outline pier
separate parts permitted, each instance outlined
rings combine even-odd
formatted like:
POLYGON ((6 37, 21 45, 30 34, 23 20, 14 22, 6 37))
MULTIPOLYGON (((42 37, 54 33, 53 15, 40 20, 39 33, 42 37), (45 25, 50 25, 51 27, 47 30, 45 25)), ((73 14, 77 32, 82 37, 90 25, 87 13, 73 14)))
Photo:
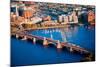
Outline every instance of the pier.
POLYGON ((52 46, 55 46, 58 50, 61 49, 65 48, 70 52, 74 53, 75 52, 80 53, 78 54, 89 55, 90 53, 90 52, 83 48, 77 45, 71 43, 65 42, 61 42, 58 40, 54 40, 50 38, 43 37, 39 36, 36 36, 31 34, 20 32, 21 33, 17 32, 16 33, 12 33, 11 35, 17 37, 15 38, 20 38, 20 36, 22 40, 28 40, 28 39, 32 41, 33 43, 33 44, 37 42, 35 41, 39 41, 38 40, 43 42, 43 46, 48 46, 52 44, 54 45, 52 46))

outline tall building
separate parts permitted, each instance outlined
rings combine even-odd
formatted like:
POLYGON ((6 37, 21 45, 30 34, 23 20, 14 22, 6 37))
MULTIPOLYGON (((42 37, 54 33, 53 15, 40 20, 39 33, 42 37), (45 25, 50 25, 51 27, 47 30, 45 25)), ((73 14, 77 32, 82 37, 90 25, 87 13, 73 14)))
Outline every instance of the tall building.
POLYGON ((20 7, 18 10, 19 16, 23 16, 24 9, 20 7))
POLYGON ((64 23, 62 22, 67 22, 68 21, 68 17, 65 15, 60 15, 59 18, 59 22, 64 23))
POLYGON ((74 23, 78 23, 78 17, 77 16, 73 16, 73 21, 74 23))
POLYGON ((72 15, 69 15, 69 22, 73 21, 72 20, 72 15))
POLYGON ((61 14, 59 17, 59 22, 63 22, 63 16, 61 14))
POLYGON ((59 18, 59 22, 66 24, 69 23, 69 16, 65 15, 60 15, 59 18))
POLYGON ((23 17, 27 19, 32 17, 33 15, 32 9, 29 7, 25 7, 23 13, 23 17))
POLYGON ((64 16, 64 22, 65 24, 69 23, 68 18, 68 16, 64 16))
POLYGON ((74 23, 78 23, 78 18, 75 11, 73 11, 73 21, 74 23))
POLYGON ((16 22, 17 18, 16 14, 12 12, 11 13, 10 17, 11 15, 11 22, 16 22))
POLYGON ((95 23, 95 15, 93 11, 91 10, 89 11, 88 12, 88 22, 91 23, 95 23))
POLYGON ((14 13, 16 12, 16 7, 12 6, 11 7, 11 12, 15 12, 14 13))
POLYGON ((70 17, 71 24, 72 23, 78 23, 78 16, 77 16, 75 11, 73 11, 70 17))
POLYGON ((18 8, 17 4, 11 4, 11 12, 15 13, 17 17, 18 16, 19 16, 18 8))

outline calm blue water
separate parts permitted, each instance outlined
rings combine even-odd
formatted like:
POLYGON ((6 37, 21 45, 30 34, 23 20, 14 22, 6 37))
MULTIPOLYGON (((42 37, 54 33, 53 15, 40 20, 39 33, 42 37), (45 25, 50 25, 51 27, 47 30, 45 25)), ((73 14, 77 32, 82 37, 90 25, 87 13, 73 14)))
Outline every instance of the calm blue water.
MULTIPOLYGON (((83 57, 82 55, 70 53, 68 51, 64 51, 58 52, 56 48, 54 47, 50 47, 46 48, 44 47, 40 44, 33 44, 27 41, 23 41, 15 38, 11 38, 11 65, 15 66, 20 65, 34 65, 41 64, 62 63, 77 62, 79 62, 83 57)), ((39 30, 31 31, 28 33, 35 35, 51 38, 55 40, 59 40, 63 42, 67 42, 67 41, 78 45, 94 53, 95 49, 95 31, 94 27, 89 28, 89 29, 82 26, 77 26, 68 28, 60 29, 55 29, 39 30)))

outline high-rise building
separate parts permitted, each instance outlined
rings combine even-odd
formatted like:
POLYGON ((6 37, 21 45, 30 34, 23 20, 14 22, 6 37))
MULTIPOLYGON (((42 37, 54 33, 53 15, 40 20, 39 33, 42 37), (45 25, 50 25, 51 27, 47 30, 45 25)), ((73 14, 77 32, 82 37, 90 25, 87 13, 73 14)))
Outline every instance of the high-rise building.
POLYGON ((11 12, 15 13, 17 17, 18 15, 19 17, 18 8, 17 4, 14 5, 13 3, 11 6, 11 12))
POLYGON ((73 21, 72 20, 72 15, 69 15, 69 22, 73 21))
POLYGON ((61 14, 59 17, 59 22, 63 22, 63 16, 61 14))
POLYGON ((95 23, 95 15, 93 11, 91 9, 88 13, 88 22, 91 23, 95 23))
POLYGON ((72 22, 74 23, 78 23, 78 18, 75 11, 73 11, 72 14, 72 22))
POLYGON ((16 7, 11 7, 11 12, 15 12, 14 13, 16 12, 16 7))
POLYGON ((23 15, 24 9, 20 7, 18 10, 19 16, 22 16, 23 15))
POLYGON ((64 16, 64 22, 65 24, 69 23, 68 20, 68 16, 64 16))
POLYGON ((77 16, 73 16, 73 21, 74 23, 78 23, 78 17, 77 16))
POLYGON ((23 17, 29 19, 27 18, 31 18, 33 15, 32 9, 29 7, 25 7, 23 13, 23 17))
POLYGON ((16 14, 12 12, 10 16, 11 16, 11 22, 14 22, 18 19, 17 18, 16 14))

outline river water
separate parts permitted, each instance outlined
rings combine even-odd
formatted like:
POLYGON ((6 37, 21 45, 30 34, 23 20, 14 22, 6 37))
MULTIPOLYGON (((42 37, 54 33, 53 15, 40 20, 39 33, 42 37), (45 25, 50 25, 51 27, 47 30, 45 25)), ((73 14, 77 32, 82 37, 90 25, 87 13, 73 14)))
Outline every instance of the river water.
MULTIPOLYGON (((83 56, 79 54, 75 54, 71 53, 68 51, 64 51, 58 52, 56 48, 55 47, 51 47, 45 48, 43 45, 39 44, 34 44, 30 42, 26 41, 23 41, 19 39, 17 39, 13 37, 11 39, 11 65, 15 66, 24 65, 30 65, 45 64, 51 64, 60 63, 64 63, 79 62, 83 57, 83 56)), ((73 26, 75 27, 71 27, 59 29, 51 29, 39 30, 29 31, 29 34, 31 34, 44 37, 51 38, 55 40, 60 40, 62 42, 68 42, 73 43, 84 48, 93 53, 95 53, 95 28, 93 26, 86 28, 88 27, 80 26, 73 26)))

